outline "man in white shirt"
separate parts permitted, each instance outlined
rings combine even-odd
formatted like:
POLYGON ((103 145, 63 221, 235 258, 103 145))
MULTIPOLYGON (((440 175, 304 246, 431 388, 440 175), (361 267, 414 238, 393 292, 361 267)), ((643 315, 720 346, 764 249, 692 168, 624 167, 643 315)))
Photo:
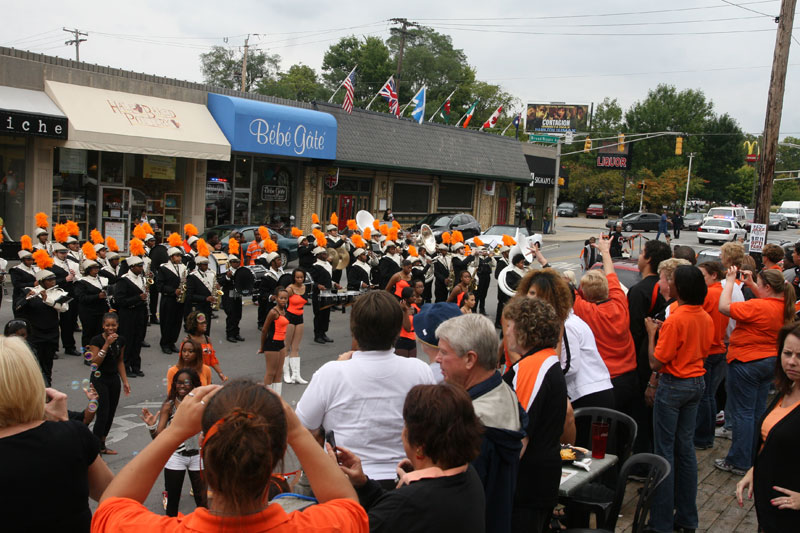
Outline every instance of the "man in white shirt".
POLYGON ((402 413, 404 401, 409 390, 416 385, 435 383, 430 367, 418 359, 400 357, 394 354, 393 346, 402 326, 403 312, 397 300, 386 291, 373 291, 357 299, 351 311, 351 333, 358 348, 349 360, 333 361, 325 364, 316 372, 297 406, 296 412, 302 424, 313 431, 319 428, 334 432, 336 443, 350 450, 361 459, 365 475, 387 487, 392 486, 396 475, 396 466, 405 456, 402 441, 403 420, 402 413))

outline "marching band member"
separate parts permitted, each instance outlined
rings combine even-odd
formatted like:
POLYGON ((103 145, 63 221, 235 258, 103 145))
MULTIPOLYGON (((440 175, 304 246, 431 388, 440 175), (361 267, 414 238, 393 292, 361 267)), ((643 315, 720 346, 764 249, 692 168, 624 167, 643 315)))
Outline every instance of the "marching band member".
POLYGON ((258 328, 261 329, 269 312, 275 304, 274 297, 274 293, 278 285, 278 281, 284 273, 280 254, 275 252, 260 255, 257 262, 267 268, 266 273, 259 282, 259 291, 257 321, 258 328))
POLYGON ((114 287, 114 301, 119 317, 119 327, 120 335, 126 340, 125 361, 126 372, 129 378, 138 376, 143 378, 144 374, 141 370, 141 358, 140 354, 146 333, 148 312, 147 299, 149 290, 143 272, 143 261, 141 257, 131 256, 126 259, 128 266, 128 272, 121 276, 114 287))
POLYGON ((106 279, 106 285, 111 286, 115 285, 119 278, 125 272, 121 272, 120 261, 120 257, 118 253, 114 252, 108 252, 106 255, 106 266, 102 267, 98 275, 106 279))
POLYGON ((436 302, 444 302, 447 300, 449 293, 447 286, 447 282, 450 276, 451 264, 450 258, 448 252, 448 246, 444 244, 438 244, 437 247, 439 254, 434 260, 434 290, 436 302))
POLYGON ((384 288, 394 274, 401 270, 402 255, 397 252, 397 245, 392 241, 387 240, 384 255, 379 261, 378 268, 378 285, 384 288))
POLYGON ((168 249, 169 260, 159 267, 158 276, 161 297, 159 313, 160 317, 160 330, 161 336, 160 343, 161 349, 164 354, 178 353, 178 349, 175 344, 180 334, 183 311, 183 303, 178 303, 178 298, 182 290, 187 290, 187 269, 182 260, 184 254, 182 249, 178 247, 172 247, 168 249))
POLYGON ((76 273, 80 270, 67 260, 69 250, 59 242, 53 244, 54 257, 53 259, 54 263, 49 269, 55 274, 58 287, 64 291, 73 300, 66 310, 62 311, 59 316, 59 323, 61 339, 65 354, 75 356, 80 355, 76 349, 74 334, 76 328, 78 308, 77 301, 74 301, 75 295, 75 291, 74 287, 76 279, 76 273))
POLYGON ((314 288, 312 302, 314 317, 314 342, 321 344, 334 341, 326 335, 330 322, 330 308, 321 309, 320 296, 321 291, 329 290, 333 287, 341 289, 340 284, 332 282, 332 266, 327 260, 327 250, 319 245, 313 252, 316 258, 316 262, 311 266, 310 273, 314 282, 314 288))
POLYGON ((38 227, 34 232, 34 237, 38 241, 33 245, 34 249, 39 249, 43 250, 49 254, 47 255, 52 255, 52 244, 49 239, 49 235, 47 230, 42 227, 38 227))
POLYGON ((226 314, 226 340, 233 343, 246 341, 241 337, 239 324, 242 316, 242 296, 236 289, 234 278, 236 272, 240 267, 240 261, 237 256, 231 255, 228 259, 228 269, 224 275, 220 276, 220 283, 224 292, 222 300, 222 306, 226 314))
POLYGON ((195 268, 195 259, 197 256, 197 243, 199 240, 196 236, 192 235, 185 241, 189 248, 188 252, 183 256, 183 263, 187 268, 189 272, 193 271, 195 268))
POLYGON ((466 270, 471 262, 475 259, 475 255, 465 256, 465 246, 462 242, 458 242, 451 246, 454 253, 456 254, 452 257, 452 269, 454 273, 454 279, 459 280, 461 272, 466 270))
POLYGON ((18 256, 20 260, 19 264, 10 269, 10 275, 13 289, 12 296, 12 308, 14 317, 18 317, 18 307, 26 294, 26 289, 34 287, 36 283, 36 274, 39 268, 33 265, 34 261, 33 256, 30 251, 23 249, 18 252, 18 256))
MULTIPOLYGON (((107 258, 107 254, 108 250, 106 246, 102 243, 94 243, 94 249, 97 257, 96 257, 95 261, 99 264, 101 268, 108 265, 107 258)), ((92 231, 97 231, 96 229, 92 231)))
POLYGON ((69 251, 67 256, 67 260, 75 264, 74 270, 79 271, 80 263, 84 260, 83 254, 81 250, 79 241, 75 237, 69 236, 66 242, 66 245, 69 251))
MULTIPOLYGON (((331 215, 331 223, 326 227, 327 233, 326 238, 328 247, 336 249, 345 246, 346 250, 346 241, 338 234, 338 226, 335 221, 336 214, 335 213, 331 215)), ((334 270, 332 274, 332 281, 336 283, 340 283, 343 270, 334 270)))
POLYGON ((476 273, 477 277, 476 306, 481 314, 486 315, 486 299, 491 281, 492 272, 496 265, 496 261, 492 256, 490 250, 485 248, 479 252, 478 264, 476 273))
POLYGON ((82 327, 81 346, 87 346, 93 337, 102 333, 102 317, 110 310, 108 289, 104 278, 99 277, 100 266, 96 261, 85 259, 81 266, 84 274, 75 285, 75 295, 79 304, 78 311, 82 327))
MULTIPOLYGON (((499 248, 500 257, 496 261, 494 276, 497 281, 499 275, 509 264, 509 258, 510 246, 504 245, 499 248)), ((501 328, 501 323, 502 311, 506 300, 502 292, 498 288, 497 293, 498 300, 495 323, 495 327, 499 329, 501 328)))
POLYGON ((158 279, 157 275, 161 265, 169 259, 166 253, 167 247, 157 245, 154 235, 147 233, 144 240, 146 257, 149 261, 147 272, 151 274, 155 284, 151 287, 149 305, 150 324, 159 324, 157 315, 160 292, 158 279))
POLYGON ((301 236, 297 237, 298 247, 298 263, 300 267, 307 271, 313 264, 315 260, 313 254, 314 245, 309 244, 308 236, 301 236))
POLYGON ((371 288, 371 272, 372 268, 368 262, 368 253, 362 248, 357 248, 354 252, 355 261, 348 273, 348 290, 364 290, 371 288))
POLYGON ((54 273, 43 268, 36 273, 36 281, 40 284, 30 289, 21 303, 21 311, 20 316, 27 319, 31 325, 32 330, 28 339, 39 362, 47 387, 51 386, 53 361, 59 340, 59 313, 66 311, 70 307, 66 300, 70 298, 64 291, 56 287, 56 277, 54 273))
POLYGON ((195 261, 197 268, 186 279, 186 290, 184 315, 188 316, 194 309, 204 314, 209 318, 207 325, 206 334, 210 336, 211 325, 210 316, 211 318, 212 306, 216 297, 215 293, 217 281, 216 275, 209 268, 209 261, 208 256, 198 255, 195 261))

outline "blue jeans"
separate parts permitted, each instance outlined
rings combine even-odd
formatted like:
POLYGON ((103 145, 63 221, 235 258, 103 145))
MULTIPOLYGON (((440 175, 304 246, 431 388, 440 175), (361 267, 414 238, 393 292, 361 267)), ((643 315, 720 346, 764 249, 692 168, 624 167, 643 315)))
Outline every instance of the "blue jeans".
MULTIPOLYGON (((777 358, 775 356, 748 362, 733 361, 728 365, 727 384, 727 404, 731 405, 730 413, 732 425, 732 443, 726 460, 729 464, 746 471, 752 466, 753 452, 759 430, 756 426, 766 410, 766 403, 770 384, 773 380, 777 358)), ((726 419, 729 412, 726 408, 726 419)))
POLYGON ((696 530, 699 521, 696 501, 697 485, 697 464, 693 441, 698 406, 704 390, 704 377, 678 378, 668 374, 662 374, 655 397, 653 414, 654 438, 654 452, 669 461, 671 468, 670 473, 655 492, 650 515, 650 527, 656 531, 670 533, 675 525, 696 530))
POLYGON ((659 226, 656 238, 656 240, 659 240, 660 236, 662 233, 664 234, 666 239, 669 240, 669 235, 668 228, 659 226))
POLYGON ((717 409, 716 400, 716 392, 726 373, 727 367, 725 353, 709 355, 704 363, 706 374, 704 375, 705 389, 700 401, 698 408, 694 440, 695 446, 713 446, 715 434, 717 409))
POLYGON ((544 219, 543 222, 543 232, 544 234, 548 234, 549 233, 549 229, 551 224, 551 220, 549 219, 544 219))

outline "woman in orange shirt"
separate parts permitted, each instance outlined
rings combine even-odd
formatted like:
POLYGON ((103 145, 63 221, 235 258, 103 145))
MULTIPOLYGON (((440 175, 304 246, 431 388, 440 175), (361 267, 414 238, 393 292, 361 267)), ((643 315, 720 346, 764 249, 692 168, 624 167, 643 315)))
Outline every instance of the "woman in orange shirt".
POLYGON ((651 369, 661 374, 653 406, 654 452, 670 462, 671 472, 656 490, 650 516, 650 526, 654 531, 696 530, 699 522, 696 500, 697 486, 697 465, 695 452, 692 445, 698 407, 704 388, 704 361, 711 345, 714 328, 712 319, 702 308, 708 288, 698 267, 683 265, 676 268, 673 277, 678 305, 661 325, 657 346, 654 339, 659 328, 657 320, 647 317, 645 323, 649 339, 649 358, 651 369))
POLYGON ((293 283, 287 287, 288 298, 286 316, 289 322, 287 328, 285 342, 287 350, 287 355, 284 360, 283 375, 285 383, 305 384, 309 383, 300 375, 300 368, 299 345, 303 335, 304 327, 304 320, 303 313, 304 307, 309 301, 306 295, 306 272, 301 268, 296 268, 292 273, 293 283))
POLYGON ((704 377, 705 387, 698 410, 694 439, 695 449, 709 449, 713 447, 715 434, 717 406, 716 401, 716 392, 725 375, 726 364, 725 359, 727 348, 725 341, 725 336, 729 321, 729 317, 719 312, 719 301, 722 290, 721 280, 723 276, 723 268, 721 262, 708 262, 697 265, 703 275, 708 291, 702 308, 710 315, 714 324, 714 334, 709 354, 704 363, 706 373, 704 377))
POLYGON ((359 504, 355 491, 336 463, 329 458, 308 430, 303 427, 292 409, 275 394, 252 381, 239 379, 227 382, 223 387, 213 385, 194 389, 180 404, 170 424, 117 474, 104 493, 92 522, 92 532, 97 533, 128 531, 171 532, 175 531, 318 532, 366 533, 369 527, 366 513, 359 504), (198 508, 190 514, 173 518, 158 515, 148 510, 143 504, 160 472, 176 448, 188 438, 202 430, 201 452, 206 482, 213 493, 208 509, 198 508), (288 514, 278 505, 269 504, 267 497, 271 474, 283 458, 288 443, 302 465, 319 504, 288 514))
POLYGON ((191 340, 187 338, 182 343, 180 347, 178 362, 173 366, 168 369, 166 377, 167 391, 168 395, 170 394, 174 375, 180 370, 184 368, 193 368, 200 378, 201 384, 205 386, 211 384, 212 377, 210 368, 203 363, 202 350, 200 346, 196 344, 191 340))
MULTIPOLYGON (((714 464, 716 468, 743 476, 752 465, 753 446, 757 429, 756 424, 765 411, 769 387, 773 377, 777 353, 778 332, 782 326, 795 320, 795 293, 793 287, 785 281, 781 273, 774 270, 763 270, 758 274, 757 285, 761 297, 741 302, 731 302, 732 288, 737 277, 738 269, 732 267, 727 271, 726 284, 720 296, 719 311, 735 320, 737 324, 730 336, 727 356, 728 370, 726 381, 727 394, 726 407, 726 417, 731 419, 733 432, 731 446, 726 457, 715 460, 714 464)), ((751 274, 743 270, 742 275, 746 277, 751 274)))
POLYGON ((279 286, 274 293, 275 305, 268 314, 263 325, 261 335, 261 347, 258 353, 264 355, 266 360, 266 370, 264 380, 264 384, 270 387, 280 395, 282 391, 281 371, 286 354, 285 340, 287 327, 289 323, 286 313, 286 305, 289 297, 287 289, 279 286))
POLYGON ((417 354, 416 341, 416 336, 413 324, 413 317, 420 310, 419 306, 415 303, 416 297, 414 289, 410 287, 404 287, 401 292, 400 299, 400 304, 403 310, 403 324, 401 330, 394 347, 396 355, 404 357, 411 357, 416 358, 417 354))
POLYGON ((778 336, 779 356, 775 371, 775 384, 778 392, 761 421, 755 463, 737 485, 737 497, 739 505, 743 506, 743 495, 746 490, 749 498, 755 497, 755 504, 760 530, 769 533, 795 530, 800 519, 800 472, 795 461, 786 461, 786 456, 793 457, 800 446, 800 410, 796 409, 800 401, 800 328, 795 323, 783 327, 778 336))
POLYGON ((223 382, 228 379, 222 371, 210 338, 207 334, 207 328, 208 324, 206 315, 199 311, 194 311, 186 317, 186 325, 189 339, 197 345, 201 347, 203 358, 203 363, 207 366, 215 370, 223 382))

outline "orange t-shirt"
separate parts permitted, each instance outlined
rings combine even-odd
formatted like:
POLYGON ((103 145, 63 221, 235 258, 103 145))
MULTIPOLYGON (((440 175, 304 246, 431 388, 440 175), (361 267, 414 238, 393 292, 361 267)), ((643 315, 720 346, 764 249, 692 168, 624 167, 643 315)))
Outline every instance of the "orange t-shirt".
POLYGON ((726 347, 724 340, 726 331, 730 318, 719 311, 719 300, 723 288, 721 284, 718 282, 708 287, 707 296, 704 301, 703 308, 711 317, 714 324, 714 335, 711 346, 709 350, 709 355, 716 354, 725 353, 726 347))
POLYGON ((609 299, 604 302, 596 303, 589 302, 577 293, 574 305, 574 313, 587 323, 594 334, 598 350, 609 371, 611 379, 637 368, 635 347, 630 331, 630 322, 627 298, 620 285, 617 275, 613 273, 607 276, 609 287, 609 299))
POLYGON ((727 358, 728 362, 734 361, 747 362, 777 356, 777 335, 784 322, 783 316, 784 302, 783 298, 755 298, 747 301, 731 303, 730 308, 730 318, 736 320, 736 325, 730 336, 727 358))
MULTIPOLYGON (((210 367, 204 364, 200 373, 199 372, 199 377, 201 382, 201 386, 211 385, 212 376, 210 367)), ((167 379, 167 393, 169 394, 171 391, 172 382, 175 375, 179 370, 177 366, 178 365, 174 365, 168 369, 166 377, 167 379)))
POLYGON ((667 317, 660 330, 658 339, 653 357, 664 364, 660 372, 667 373, 679 378, 699 377, 705 375, 704 360, 708 355, 714 334, 714 324, 711 318, 700 305, 680 305, 667 317))
POLYGON ((285 315, 279 315, 277 319, 274 320, 274 328, 273 341, 280 341, 285 340, 287 327, 289 322, 285 315))
POLYGON ((169 517, 153 513, 140 503, 128 498, 113 497, 102 502, 94 514, 91 529, 92 533, 103 533, 178 532, 217 533, 221 531, 235 531, 246 533, 274 532, 279 533, 300 532, 353 533, 367 533, 369 529, 368 517, 364 509, 356 502, 346 499, 338 499, 315 505, 288 514, 277 504, 271 504, 261 512, 240 517, 222 517, 213 515, 205 508, 199 508, 186 515, 179 513, 177 517, 169 517))
POLYGON ((772 411, 765 417, 761 427, 761 432, 762 442, 765 442, 769 433, 775 425, 798 406, 800 402, 797 402, 791 406, 782 408, 783 396, 776 404, 772 411))

